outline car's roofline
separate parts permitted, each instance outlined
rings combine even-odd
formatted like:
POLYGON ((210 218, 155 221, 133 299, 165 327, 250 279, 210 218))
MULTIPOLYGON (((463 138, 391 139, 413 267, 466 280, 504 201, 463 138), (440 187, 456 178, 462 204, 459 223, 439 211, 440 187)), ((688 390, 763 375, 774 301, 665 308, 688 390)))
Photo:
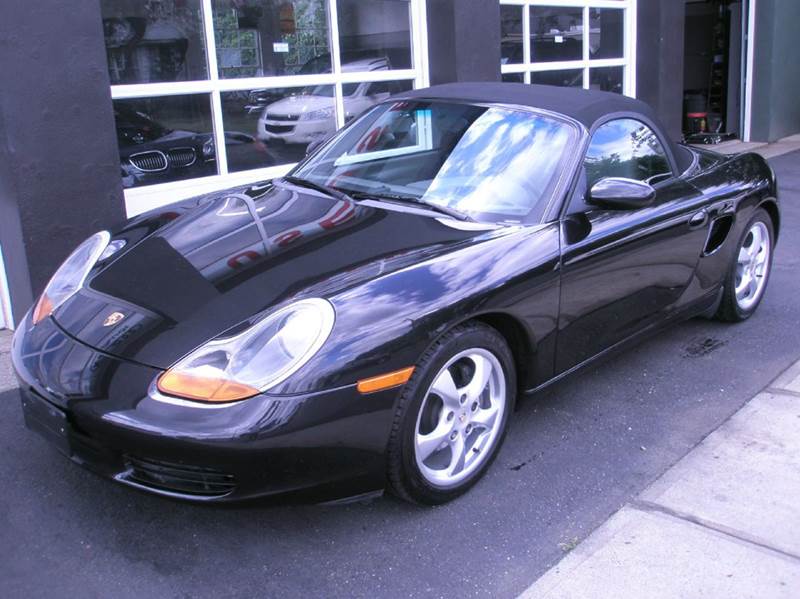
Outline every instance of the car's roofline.
POLYGON ((461 99, 467 101, 517 105, 548 110, 573 118, 590 128, 607 114, 626 111, 639 113, 653 120, 654 116, 652 109, 642 101, 616 93, 579 88, 505 82, 458 82, 438 85, 404 92, 401 96, 409 99, 421 97, 449 100, 461 99))

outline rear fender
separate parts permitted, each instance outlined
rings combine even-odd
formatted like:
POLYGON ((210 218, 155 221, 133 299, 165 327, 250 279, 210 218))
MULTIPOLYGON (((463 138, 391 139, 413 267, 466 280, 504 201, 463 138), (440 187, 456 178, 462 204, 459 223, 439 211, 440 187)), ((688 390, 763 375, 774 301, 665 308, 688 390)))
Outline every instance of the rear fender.
POLYGON ((717 291, 723 283, 736 251, 738 242, 748 222, 759 207, 777 212, 777 206, 771 192, 773 182, 771 169, 761 156, 754 154, 740 154, 699 173, 691 178, 690 182, 706 196, 712 216, 707 240, 698 262, 693 285, 701 295, 717 291))

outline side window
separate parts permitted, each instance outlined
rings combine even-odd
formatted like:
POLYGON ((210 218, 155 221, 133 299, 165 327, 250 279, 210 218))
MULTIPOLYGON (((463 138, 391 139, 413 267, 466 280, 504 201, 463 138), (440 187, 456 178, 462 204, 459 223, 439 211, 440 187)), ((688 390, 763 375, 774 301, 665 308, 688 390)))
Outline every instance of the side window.
POLYGON ((641 181, 650 182, 660 176, 672 174, 663 146, 653 131, 646 125, 640 121, 628 118, 611 120, 599 127, 595 132, 586 155, 585 164, 588 188, 601 179, 607 177, 623 177, 641 181))

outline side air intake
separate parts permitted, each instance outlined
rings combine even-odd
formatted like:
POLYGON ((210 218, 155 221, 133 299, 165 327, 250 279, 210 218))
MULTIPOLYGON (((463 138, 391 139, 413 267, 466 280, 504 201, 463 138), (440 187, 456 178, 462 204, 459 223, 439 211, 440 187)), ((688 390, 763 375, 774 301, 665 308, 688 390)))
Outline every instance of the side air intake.
POLYGON ((727 238, 732 228, 733 222, 733 215, 725 215, 714 220, 711 226, 704 250, 704 255, 707 256, 712 254, 718 250, 723 244, 727 238))

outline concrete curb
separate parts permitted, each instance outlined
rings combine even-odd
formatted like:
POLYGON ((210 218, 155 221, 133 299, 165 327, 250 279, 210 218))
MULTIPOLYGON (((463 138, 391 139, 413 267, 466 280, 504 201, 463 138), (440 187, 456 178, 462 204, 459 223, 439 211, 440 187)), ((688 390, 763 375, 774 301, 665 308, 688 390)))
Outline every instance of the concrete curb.
POLYGON ((0 330, 0 392, 16 387, 16 381, 11 364, 10 352, 11 348, 12 332, 5 330, 0 330))
POLYGON ((755 152, 767 159, 773 158, 800 149, 800 134, 796 134, 770 143, 764 142, 745 142, 738 140, 727 141, 714 145, 707 145, 699 144, 695 146, 702 149, 707 149, 724 154, 733 154, 743 152, 755 152))
POLYGON ((775 379, 764 392, 757 395, 654 482, 633 501, 624 506, 523 593, 524 598, 658 598, 713 597, 793 598, 800 595, 800 437, 800 360, 775 379))

